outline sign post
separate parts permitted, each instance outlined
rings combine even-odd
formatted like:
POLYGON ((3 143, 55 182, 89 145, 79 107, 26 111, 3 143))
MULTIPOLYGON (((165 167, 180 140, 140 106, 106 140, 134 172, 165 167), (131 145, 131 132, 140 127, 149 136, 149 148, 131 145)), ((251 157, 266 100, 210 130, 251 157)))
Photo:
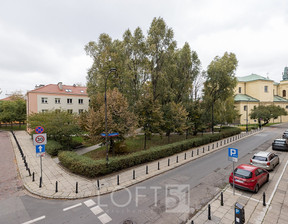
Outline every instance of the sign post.
POLYGON ((234 166, 234 162, 237 162, 238 160, 238 149, 234 148, 228 148, 228 160, 233 161, 233 170, 232 172, 233 176, 232 174, 233 180, 233 195, 235 195, 235 184, 234 171, 235 167, 234 166))
POLYGON ((37 146, 36 147, 36 156, 39 157, 40 157, 40 172, 41 174, 40 179, 40 183, 39 187, 43 186, 42 185, 42 157, 45 156, 45 144, 47 144, 47 137, 46 133, 43 133, 44 129, 43 127, 39 126, 35 128, 35 132, 38 134, 33 134, 33 145, 37 146))

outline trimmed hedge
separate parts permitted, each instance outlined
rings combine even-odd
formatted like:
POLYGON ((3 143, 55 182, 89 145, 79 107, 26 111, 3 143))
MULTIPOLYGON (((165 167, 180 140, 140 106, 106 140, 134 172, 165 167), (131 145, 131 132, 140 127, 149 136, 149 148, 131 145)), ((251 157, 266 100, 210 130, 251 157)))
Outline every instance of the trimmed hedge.
POLYGON ((57 156, 58 152, 63 149, 63 146, 58 142, 54 140, 48 140, 45 148, 46 148, 47 153, 51 155, 52 156, 57 156))
POLYGON ((180 152, 216 141, 225 138, 238 134, 242 131, 237 128, 231 128, 223 130, 219 133, 211 134, 204 135, 204 136, 191 139, 166 145, 151 148, 147 150, 140 151, 126 155, 114 157, 109 158, 109 165, 107 168, 105 159, 98 160, 94 160, 88 157, 83 156, 71 151, 63 151, 59 152, 58 157, 62 165, 67 168, 74 173, 93 178, 104 175, 124 169, 137 165, 144 163, 149 162, 173 155, 180 152))

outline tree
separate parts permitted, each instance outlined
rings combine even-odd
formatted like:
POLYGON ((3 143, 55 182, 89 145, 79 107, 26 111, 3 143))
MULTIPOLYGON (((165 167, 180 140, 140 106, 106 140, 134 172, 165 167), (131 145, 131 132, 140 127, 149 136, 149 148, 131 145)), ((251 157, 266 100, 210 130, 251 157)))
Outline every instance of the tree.
POLYGON ((264 126, 269 123, 270 119, 272 118, 276 119, 280 116, 283 115, 287 115, 287 113, 285 109, 280 107, 281 106, 269 105, 267 106, 261 105, 251 110, 250 117, 252 119, 257 119, 258 121, 259 126, 261 129, 261 120, 263 120, 264 121, 263 126, 264 126))
POLYGON ((72 136, 78 134, 80 130, 77 121, 78 116, 74 114, 71 114, 66 111, 47 111, 49 112, 39 113, 35 113, 29 116, 28 119, 28 127, 33 130, 38 126, 40 126, 44 127, 45 131, 47 134, 47 138, 50 139, 54 140, 60 143, 63 147, 67 147, 69 149, 71 148, 73 143, 72 140, 72 136))
POLYGON ((176 104, 175 102, 171 102, 163 107, 164 114, 163 119, 164 119, 164 123, 162 129, 163 130, 166 132, 166 136, 168 137, 168 142, 170 142, 170 134, 173 132, 183 134, 187 128, 186 123, 187 116, 188 114, 186 110, 182 104, 180 103, 176 104))
POLYGON ((237 67, 238 62, 235 54, 225 52, 222 57, 216 56, 213 61, 209 64, 207 72, 207 78, 204 84, 204 99, 207 109, 211 107, 211 124, 212 134, 214 131, 214 108, 216 101, 220 102, 226 100, 234 94, 234 88, 236 87, 237 81, 235 76, 235 72, 237 67))
MULTIPOLYGON (((123 141, 128 134, 133 135, 137 124, 136 118, 134 114, 128 110, 128 105, 127 101, 119 91, 116 87, 115 89, 107 91, 107 121, 108 133, 119 133, 118 138, 123 141)), ((87 115, 87 122, 85 128, 89 133, 89 137, 91 141, 95 143, 104 140, 101 135, 105 130, 105 119, 104 121, 105 113, 104 96, 99 93, 95 99, 95 107, 90 109, 87 115)))

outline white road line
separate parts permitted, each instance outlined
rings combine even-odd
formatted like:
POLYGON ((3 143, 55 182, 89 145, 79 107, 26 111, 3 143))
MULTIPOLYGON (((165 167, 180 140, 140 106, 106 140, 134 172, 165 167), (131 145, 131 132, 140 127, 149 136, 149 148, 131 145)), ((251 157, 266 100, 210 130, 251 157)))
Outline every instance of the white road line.
MULTIPOLYGON (((261 200, 254 199, 254 198, 243 195, 236 192, 235 191, 235 195, 237 195, 248 199, 251 200, 258 202, 261 202, 261 200)), ((232 194, 233 194, 233 192, 229 190, 225 190, 228 192, 232 194)))
POLYGON ((66 210, 73 209, 74 208, 82 205, 82 203, 79 203, 77 204, 63 209, 63 211, 68 211, 66 210))
POLYGON ((112 219, 110 216, 105 213, 97 218, 103 223, 104 224, 105 224, 111 221, 112 219))
POLYGON ((278 187, 279 184, 285 171, 288 164, 288 161, 287 161, 278 180, 270 197, 267 204, 269 205, 262 209, 262 210, 258 217, 257 216, 255 224, 261 224, 263 222, 263 218, 264 219, 267 212, 270 206, 270 204, 278 187))
POLYGON ((91 199, 84 202, 84 204, 88 207, 94 206, 96 203, 91 199))
POLYGON ((39 221, 46 218, 44 217, 46 216, 43 216, 39 217, 35 219, 28 221, 24 223, 21 224, 29 224, 39 221))
POLYGON ((96 206, 90 209, 95 215, 97 215, 103 212, 102 208, 98 206, 96 206))

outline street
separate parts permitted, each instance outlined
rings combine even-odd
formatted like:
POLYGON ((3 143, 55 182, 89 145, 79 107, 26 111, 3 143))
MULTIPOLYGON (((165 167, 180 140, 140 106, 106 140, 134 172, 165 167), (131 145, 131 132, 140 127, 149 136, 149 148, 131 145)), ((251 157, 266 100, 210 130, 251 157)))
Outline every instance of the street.
MULTIPOLYGON (((14 224, 23 223, 69 223, 73 224, 84 223, 113 223, 117 224, 124 223, 182 223, 189 219, 228 184, 228 177, 232 170, 232 162, 227 159, 228 148, 226 145, 224 148, 159 175, 127 188, 113 193, 96 197, 78 200, 59 200, 43 199, 31 196, 19 186, 11 192, 3 192, 3 183, 10 184, 15 187, 14 180, 8 178, 1 179, 0 200, 0 223, 14 224)), ((229 146, 239 150, 239 159, 235 166, 242 163, 249 163, 250 158, 254 152, 268 149, 274 139, 281 136, 284 130, 288 128, 288 124, 282 124, 272 127, 266 127, 264 131, 248 137, 230 145, 229 146)), ((6 157, 1 156, 1 177, 8 170, 18 170, 13 159, 8 160, 11 167, 5 168, 8 164, 3 165, 6 157)), ((14 150, 8 147, 9 143, 5 134, 0 132, 1 144, 0 148, 2 156, 5 149, 14 150)), ((279 166, 277 166, 273 172, 277 172, 279 166)), ((18 177, 17 184, 21 183, 18 177)), ((262 188, 267 188, 267 183, 262 188)), ((280 157, 282 152, 278 153, 280 157)))

